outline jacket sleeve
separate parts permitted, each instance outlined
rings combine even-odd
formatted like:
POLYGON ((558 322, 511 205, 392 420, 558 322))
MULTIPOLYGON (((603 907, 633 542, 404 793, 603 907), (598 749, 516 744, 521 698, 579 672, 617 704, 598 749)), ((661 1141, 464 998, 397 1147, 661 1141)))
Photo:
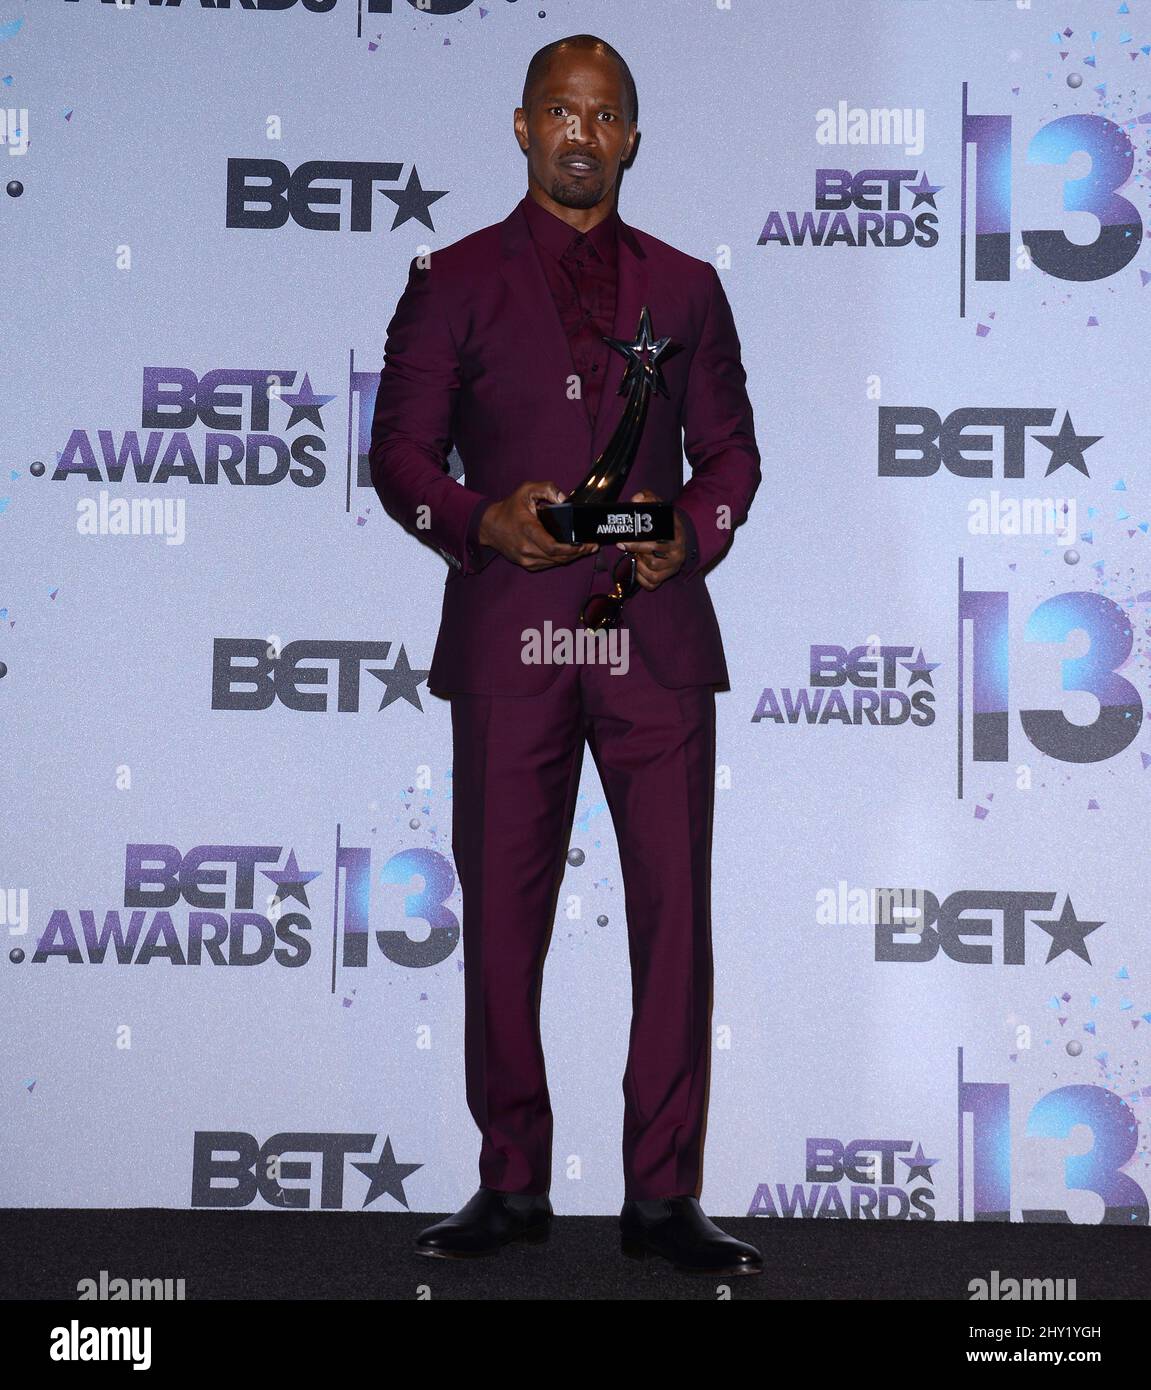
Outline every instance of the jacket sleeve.
POLYGON ((673 502, 689 518, 687 554, 679 575, 688 575, 711 564, 725 549, 736 526, 745 520, 761 477, 760 456, 755 440, 752 408, 746 390, 746 376, 741 360, 739 341, 727 297, 715 268, 708 263, 709 298, 701 335, 690 365, 682 415, 684 451, 693 474, 673 502))
POLYGON ((418 266, 418 257, 410 263, 407 283, 387 330, 385 356, 373 416, 369 459, 372 485, 389 515, 419 538, 430 542, 462 575, 477 572, 498 552, 478 542, 479 521, 491 498, 456 482, 447 471, 446 461, 452 447, 452 417, 460 387, 459 354, 437 292, 433 269, 418 266))

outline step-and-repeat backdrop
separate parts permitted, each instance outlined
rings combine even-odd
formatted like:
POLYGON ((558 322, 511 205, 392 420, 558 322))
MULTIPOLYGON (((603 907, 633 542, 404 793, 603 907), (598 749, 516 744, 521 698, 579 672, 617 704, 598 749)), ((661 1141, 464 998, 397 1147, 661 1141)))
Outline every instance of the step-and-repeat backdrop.
MULTIPOLYGON (((595 32, 625 54, 639 87, 642 147, 620 195, 623 219, 717 266, 740 332, 764 470, 749 520, 708 580, 725 639, 732 684, 719 698, 712 930, 717 974, 703 1205, 716 1215, 1148 1223, 1151 1005, 1145 829, 1151 784, 1147 332, 1151 295, 1151 9, 1141 0, 458 0, 34 0, 0 15, 5 303, 0 601, 3 1199, 6 1205, 443 1211, 474 1191, 479 1140, 464 1097, 461 901, 452 859, 450 706, 426 690, 447 565, 382 512, 366 459, 385 334, 411 259, 506 217, 527 185, 511 122, 531 53, 563 34, 595 32)), ((553 1198, 561 1213, 617 1211, 630 988, 623 892, 611 818, 588 757, 544 980, 542 1023, 556 1121, 553 1198)))

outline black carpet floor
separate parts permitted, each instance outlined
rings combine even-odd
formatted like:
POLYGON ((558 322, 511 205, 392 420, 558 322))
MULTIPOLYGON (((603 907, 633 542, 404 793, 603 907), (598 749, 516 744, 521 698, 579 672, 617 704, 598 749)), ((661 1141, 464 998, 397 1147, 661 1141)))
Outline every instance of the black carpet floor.
MULTIPOLYGON (((494 1256, 462 1262, 420 1257, 410 1247, 416 1234, 438 1217, 425 1214, 317 1212, 216 1212, 158 1209, 0 1210, 0 1297, 6 1300, 76 1300, 79 1281, 90 1278, 183 1278, 186 1300, 405 1300, 425 1297, 470 1300, 716 1300, 716 1280, 677 1272, 656 1256, 641 1263, 621 1256, 615 1217, 556 1217, 546 1245, 511 1245, 494 1256)), ((726 1279, 733 1298, 768 1300, 968 1300, 971 1279, 1075 1279, 1077 1300, 1146 1299, 1151 1291, 1151 1232, 1143 1228, 1040 1224, 984 1224, 723 1218, 718 1225, 762 1250, 766 1267, 762 1276, 726 1279)))

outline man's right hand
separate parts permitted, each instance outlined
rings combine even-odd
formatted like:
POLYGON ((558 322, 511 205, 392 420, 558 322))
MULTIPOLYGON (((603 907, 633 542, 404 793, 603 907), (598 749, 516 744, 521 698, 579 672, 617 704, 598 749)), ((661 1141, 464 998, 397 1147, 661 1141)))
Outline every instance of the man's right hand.
POLYGON ((551 482, 525 482, 507 497, 488 506, 482 515, 479 531, 479 541, 496 549, 509 560, 532 572, 568 563, 598 551, 598 544, 590 543, 574 546, 557 541, 543 526, 535 514, 538 503, 562 503, 566 496, 551 482))

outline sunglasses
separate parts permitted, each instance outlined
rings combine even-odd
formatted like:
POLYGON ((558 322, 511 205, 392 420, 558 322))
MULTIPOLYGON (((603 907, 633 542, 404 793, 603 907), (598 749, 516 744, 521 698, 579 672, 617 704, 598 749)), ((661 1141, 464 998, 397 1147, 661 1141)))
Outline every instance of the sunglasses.
POLYGON ((612 570, 613 588, 607 593, 591 595, 585 602, 580 615, 580 621, 584 627, 595 630, 610 628, 618 623, 624 603, 638 588, 636 555, 624 553, 617 561, 612 570))

